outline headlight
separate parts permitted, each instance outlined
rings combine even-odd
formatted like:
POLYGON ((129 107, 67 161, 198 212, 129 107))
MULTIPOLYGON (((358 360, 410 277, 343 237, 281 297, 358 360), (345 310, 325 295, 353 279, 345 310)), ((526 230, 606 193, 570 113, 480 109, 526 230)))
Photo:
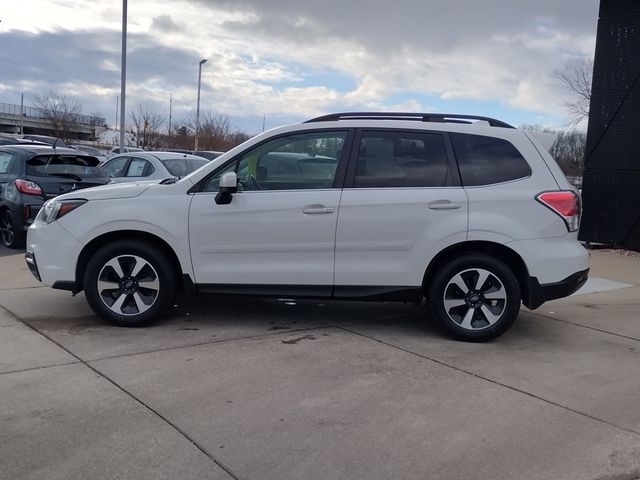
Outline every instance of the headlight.
POLYGON ((46 202, 45 203, 38 213, 34 221, 34 225, 46 225, 58 219, 87 202, 87 200, 83 199, 59 200, 53 199, 46 202))

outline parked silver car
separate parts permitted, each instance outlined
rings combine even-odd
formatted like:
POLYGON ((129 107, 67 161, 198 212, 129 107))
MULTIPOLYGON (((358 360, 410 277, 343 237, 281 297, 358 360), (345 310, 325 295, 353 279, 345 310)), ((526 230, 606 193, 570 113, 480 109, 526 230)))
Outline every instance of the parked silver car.
POLYGON ((114 157, 119 154, 124 153, 140 152, 145 151, 141 148, 124 146, 122 149, 119 146, 115 146, 107 153, 106 157, 109 159, 114 157))
POLYGON ((208 164, 207 160, 197 156, 172 152, 133 152, 115 156, 102 165, 103 169, 112 177, 112 181, 117 183, 144 180, 159 180, 174 177, 182 177, 196 170, 204 165, 208 164))

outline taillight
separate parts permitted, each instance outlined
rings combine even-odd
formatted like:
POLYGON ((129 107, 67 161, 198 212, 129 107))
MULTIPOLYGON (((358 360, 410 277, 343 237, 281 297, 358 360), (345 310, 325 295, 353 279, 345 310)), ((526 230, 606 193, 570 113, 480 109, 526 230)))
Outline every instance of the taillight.
POLYGON ((36 183, 28 180, 16 179, 15 182, 16 187, 20 192, 26 194, 31 195, 44 196, 41 187, 36 183))
POLYGON ((580 223, 581 209, 580 198, 574 191, 554 191, 552 192, 544 192, 537 195, 536 200, 543 204, 563 219, 569 231, 573 232, 578 230, 580 223))

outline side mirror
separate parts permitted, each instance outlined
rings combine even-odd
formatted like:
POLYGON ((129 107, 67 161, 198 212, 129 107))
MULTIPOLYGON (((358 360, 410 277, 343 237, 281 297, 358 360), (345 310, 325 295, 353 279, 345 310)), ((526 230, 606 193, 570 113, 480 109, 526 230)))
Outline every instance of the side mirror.
POLYGON ((219 184, 219 190, 215 198, 216 204, 221 205, 226 205, 231 203, 232 198, 232 194, 237 193, 238 183, 237 176, 235 172, 227 172, 221 176, 219 184))

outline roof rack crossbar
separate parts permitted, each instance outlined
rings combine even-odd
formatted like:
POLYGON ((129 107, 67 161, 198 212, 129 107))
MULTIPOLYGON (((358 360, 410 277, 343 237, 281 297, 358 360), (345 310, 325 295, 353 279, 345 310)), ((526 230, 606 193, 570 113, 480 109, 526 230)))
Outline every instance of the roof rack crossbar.
POLYGON ((459 123, 470 124, 474 121, 485 121, 491 126, 495 127, 514 128, 514 127, 502 121, 489 117, 473 115, 437 113, 386 112, 344 112, 342 113, 335 113, 321 116, 307 120, 303 123, 310 123, 353 119, 372 120, 408 120, 428 122, 459 123))

